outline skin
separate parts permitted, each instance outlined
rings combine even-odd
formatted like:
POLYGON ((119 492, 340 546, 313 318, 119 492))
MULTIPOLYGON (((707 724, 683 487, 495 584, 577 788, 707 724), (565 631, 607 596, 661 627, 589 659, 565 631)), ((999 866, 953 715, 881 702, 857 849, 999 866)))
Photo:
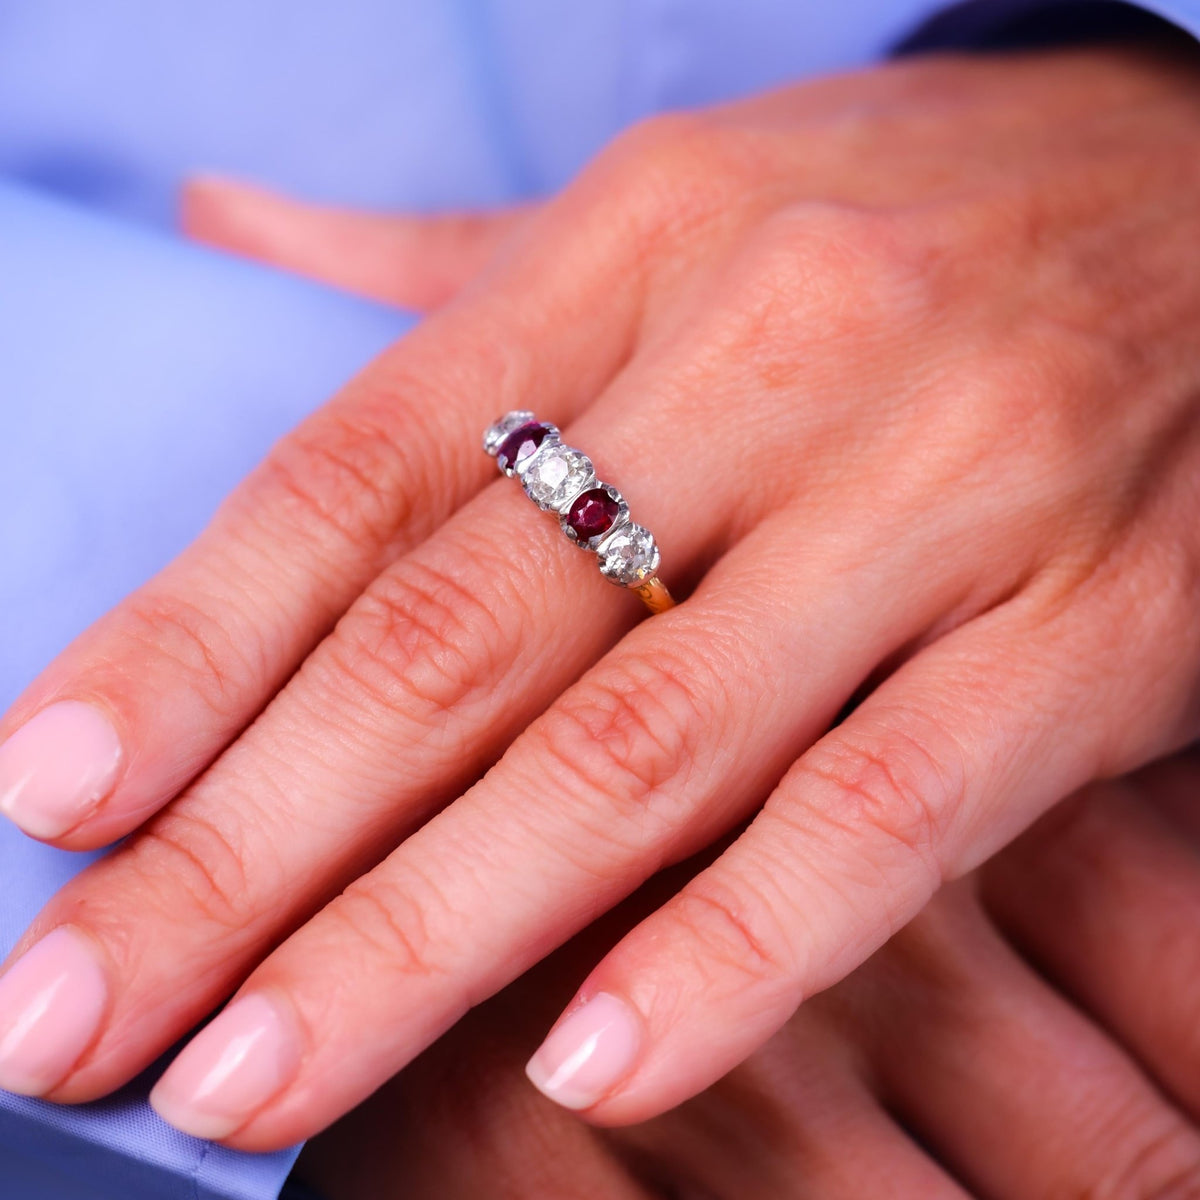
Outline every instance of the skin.
POLYGON ((1200 489, 1200 273, 1190 269, 1200 177, 1200 75, 1188 54, 1151 46, 986 60, 922 59, 788 88, 707 112, 656 117, 623 135, 559 196, 499 237, 470 283, 277 448, 185 555, 81 638, 35 684, 0 725, 4 737, 53 699, 85 699, 110 715, 128 751, 122 776, 98 810, 57 842, 74 849, 136 835, 56 896, 16 951, 67 922, 93 942, 113 993, 101 1031, 48 1097, 70 1103, 108 1093, 234 992, 271 998, 299 1043, 295 1077, 224 1140, 268 1150, 312 1134, 352 1107, 459 1019, 660 871, 737 832, 720 854, 592 964, 569 1007, 602 991, 627 1003, 640 1029, 637 1061, 585 1114, 600 1126, 644 1121, 697 1094, 769 1040, 805 1000, 842 979, 922 909, 943 882, 964 876, 1075 789, 1169 754, 1200 729, 1197 500, 1200 489), (530 404, 589 453, 663 545, 663 577, 686 602, 651 620, 598 573, 478 450, 479 432, 500 412, 530 404))
POLYGON ((595 1129, 521 1084, 519 1068, 548 1018, 570 994, 577 971, 681 881, 667 874, 470 1015, 377 1094, 306 1148, 298 1172, 333 1200, 502 1200, 535 1197, 623 1200, 859 1200, 882 1195, 897 1200, 1064 1200, 1179 1200, 1200 1195, 1200 1042, 1196 1035, 1200 954, 1194 932, 1200 919, 1200 836, 1194 800, 1200 788, 1200 756, 1192 754, 1153 771, 1074 796, 978 872, 943 889, 925 910, 848 978, 807 1004, 741 1066, 691 1100, 650 1122, 595 1129), (1175 798, 1186 793, 1190 804, 1181 819, 1175 798))

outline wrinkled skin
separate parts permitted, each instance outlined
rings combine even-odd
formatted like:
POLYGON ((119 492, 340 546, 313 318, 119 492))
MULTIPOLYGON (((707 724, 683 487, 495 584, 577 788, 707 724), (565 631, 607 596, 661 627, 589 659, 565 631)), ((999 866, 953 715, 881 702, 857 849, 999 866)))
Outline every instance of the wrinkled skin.
MULTIPOLYGON (((4 719, 7 735, 52 699, 83 699, 110 717, 125 747, 124 771, 101 804, 55 842, 78 848, 134 836, 54 898, 19 948, 68 923, 92 946, 111 989, 102 1024, 76 1062, 43 1093, 67 1103, 107 1093, 235 991, 265 1000, 289 1042, 279 1086, 206 1126, 168 1075, 159 1106, 176 1123, 251 1150, 278 1147, 319 1130, 361 1100, 460 1018, 651 877, 740 829, 721 854, 580 973, 571 1011, 600 991, 618 1000, 636 1032, 636 1053, 583 1108, 600 1126, 644 1121, 702 1091, 778 1033, 802 1001, 842 979, 920 911, 943 882, 964 876, 1075 789, 1166 755, 1198 733, 1200 413, 1200 272, 1193 268, 1200 174, 1200 74, 1191 55, 1147 47, 986 60, 923 59, 791 87, 706 112, 661 116, 631 129, 539 212, 512 215, 473 280, 278 447, 186 554, 71 646, 4 719), (608 585, 478 450, 480 430, 503 410, 528 406, 557 422, 656 533, 679 608, 640 622, 637 600, 608 585)), ((385 230, 403 248, 403 223, 330 218, 349 237, 385 230)), ((219 1051, 218 1020, 196 1054, 219 1051)), ((429 303, 454 290, 432 278, 429 303)))
POLYGON ((298 1171, 332 1200, 660 1200, 864 1200, 962 1200, 969 1195, 999 1200, 1183 1200, 1200 1195, 1200 1038, 1200 948, 1200 758, 1194 755, 1070 799, 979 872, 944 889, 925 910, 852 975, 805 1006, 753 1056, 699 1096, 651 1122, 611 1129, 589 1127, 524 1084, 519 1067, 557 1006, 569 996, 578 970, 677 880, 658 880, 603 927, 596 927, 478 1009, 375 1096, 307 1147, 298 1171))

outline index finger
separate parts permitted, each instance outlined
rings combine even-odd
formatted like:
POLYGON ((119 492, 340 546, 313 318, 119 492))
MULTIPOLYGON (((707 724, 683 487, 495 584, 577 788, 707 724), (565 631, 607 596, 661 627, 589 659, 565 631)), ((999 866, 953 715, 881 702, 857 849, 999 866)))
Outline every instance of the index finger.
POLYGON ((640 274, 627 266, 635 247, 607 225, 568 238, 557 212, 549 212, 531 250, 497 265, 490 278, 398 342, 320 411, 287 436, 226 502, 206 531, 180 557, 82 635, 29 688, 0 725, 0 810, 31 836, 73 849, 95 848, 125 834, 178 793, 238 735, 383 566, 427 535, 486 482, 489 464, 478 452, 478 432, 492 417, 533 397, 550 416, 565 419, 601 388, 627 355, 637 310, 640 274))

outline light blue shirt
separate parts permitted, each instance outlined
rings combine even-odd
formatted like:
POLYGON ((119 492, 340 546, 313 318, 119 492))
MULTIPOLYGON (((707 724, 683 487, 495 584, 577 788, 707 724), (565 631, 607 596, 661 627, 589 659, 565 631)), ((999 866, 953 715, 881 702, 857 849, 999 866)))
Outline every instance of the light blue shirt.
MULTIPOLYGON (((821 72, 861 65, 887 54, 943 6, 932 0, 230 0, 168 5, 159 0, 0 0, 0 701, 6 705, 63 644, 194 537, 220 498, 281 434, 412 322, 402 314, 183 243, 170 232, 175 192, 184 175, 201 167, 256 178, 311 198, 382 207, 430 209, 489 205, 557 190, 615 131, 650 112, 717 101, 821 72)), ((188 1138, 161 1124, 145 1105, 146 1079, 103 1103, 67 1110, 0 1094, 0 1196, 5 1200, 260 1200, 277 1194, 293 1155, 248 1156, 188 1138)), ((11 944, 46 897, 87 859, 39 847, 0 827, 0 949, 11 944)), ((1048 0, 973 0, 931 39, 984 43, 1015 16, 1048 0)), ((1146 6, 1190 29, 1200 29, 1200 0, 1157 0, 1146 6)))

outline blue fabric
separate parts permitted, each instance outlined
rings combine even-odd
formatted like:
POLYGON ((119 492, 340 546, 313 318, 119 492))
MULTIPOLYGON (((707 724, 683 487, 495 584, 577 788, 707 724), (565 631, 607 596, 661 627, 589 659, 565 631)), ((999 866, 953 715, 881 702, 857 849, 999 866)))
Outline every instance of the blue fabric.
POLYGON ((186 172, 205 167, 260 178, 308 196, 369 205, 430 207, 489 203, 557 188, 618 129, 647 112, 708 101, 875 58, 929 9, 928 0, 840 0, 835 6, 799 0, 379 0, 206 0, 201 4, 163 4, 153 0, 0 0, 0 174, 122 214, 169 223, 175 187, 186 172))
MULTIPOLYGON (((201 528, 219 501, 277 438, 411 323, 401 314, 187 245, 153 231, 105 220, 22 189, 0 185, 0 351, 3 436, 0 440, 0 629, 0 704, 5 706, 62 645, 185 545, 201 528)), ((276 1194, 295 1155, 243 1155, 184 1136, 162 1123, 144 1103, 154 1072, 114 1097, 81 1109, 58 1107, 0 1093, 0 1196, 5 1200, 257 1200, 276 1194)), ((91 857, 60 852, 32 843, 0 821, 0 951, 7 952, 44 901, 91 857)))
MULTIPOLYGON (((310 197, 361 205, 426 209, 486 205, 556 190, 621 127, 655 110, 717 101, 820 72, 868 63, 901 42, 942 6, 934 0, 351 0, 212 0, 186 5, 150 0, 0 0, 0 180, 0 312, 0 704, 5 704, 68 639, 169 558, 197 532, 220 498, 277 437, 408 325, 408 318, 280 274, 185 245, 170 233, 176 189, 186 173, 203 167, 256 178, 310 197)), ((276 1195, 294 1155, 244 1156, 176 1134, 148 1111, 145 1078, 103 1103, 67 1110, 0 1094, 0 1197, 6 1200, 262 1199, 276 1195)), ((8 947, 52 890, 88 860, 39 847, 0 826, 0 950, 8 947)), ((1030 7, 1031 0, 975 0, 953 37, 977 42, 1030 7)), ((1150 0, 1148 7, 1193 30, 1200 28, 1200 0, 1150 0)))

